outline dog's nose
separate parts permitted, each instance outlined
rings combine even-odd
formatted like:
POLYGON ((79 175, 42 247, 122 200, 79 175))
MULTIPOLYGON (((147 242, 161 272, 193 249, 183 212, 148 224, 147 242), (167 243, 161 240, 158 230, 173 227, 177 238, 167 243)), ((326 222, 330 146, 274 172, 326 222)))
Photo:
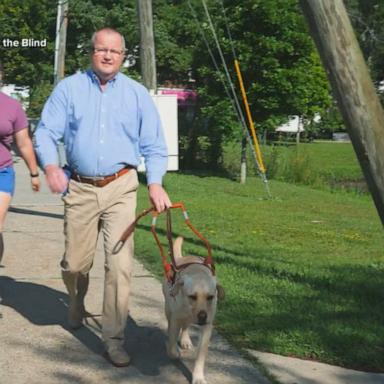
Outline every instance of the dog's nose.
POLYGON ((207 318, 207 312, 202 310, 203 311, 199 311, 197 315, 198 323, 199 325, 203 325, 206 324, 207 318))

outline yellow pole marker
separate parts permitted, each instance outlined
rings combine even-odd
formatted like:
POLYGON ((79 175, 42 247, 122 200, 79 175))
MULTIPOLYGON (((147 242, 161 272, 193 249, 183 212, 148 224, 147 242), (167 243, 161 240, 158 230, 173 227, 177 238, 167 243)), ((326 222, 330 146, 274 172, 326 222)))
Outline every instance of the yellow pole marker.
POLYGON ((264 166, 262 157, 261 152, 257 138, 255 129, 246 94, 244 86, 241 72, 239 64, 237 59, 235 59, 234 63, 240 86, 241 91, 246 112, 248 120, 251 133, 255 148, 258 161, 260 167, 260 171, 264 174, 265 174, 265 166, 264 166))

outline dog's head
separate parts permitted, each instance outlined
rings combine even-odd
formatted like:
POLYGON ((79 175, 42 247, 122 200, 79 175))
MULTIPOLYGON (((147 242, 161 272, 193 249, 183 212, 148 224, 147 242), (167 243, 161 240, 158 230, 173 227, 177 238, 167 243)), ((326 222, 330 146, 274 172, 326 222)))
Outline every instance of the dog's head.
POLYGON ((172 288, 172 296, 180 295, 181 300, 183 300, 185 308, 189 310, 192 320, 195 324, 202 325, 208 324, 213 322, 216 310, 217 300, 224 298, 224 289, 216 282, 216 278, 208 272, 204 270, 205 266, 196 266, 201 269, 192 273, 186 273, 179 276, 172 288))
POLYGON ((190 264, 177 275, 175 282, 170 292, 171 296, 181 295, 179 299, 183 301, 183 307, 189 314, 193 322, 199 325, 204 325, 208 323, 212 323, 215 315, 217 300, 224 298, 224 290, 216 281, 216 279, 207 265, 203 265, 201 257, 191 256, 182 257, 182 249, 183 237, 178 237, 174 243, 174 256, 177 264, 182 266, 185 263, 190 264))

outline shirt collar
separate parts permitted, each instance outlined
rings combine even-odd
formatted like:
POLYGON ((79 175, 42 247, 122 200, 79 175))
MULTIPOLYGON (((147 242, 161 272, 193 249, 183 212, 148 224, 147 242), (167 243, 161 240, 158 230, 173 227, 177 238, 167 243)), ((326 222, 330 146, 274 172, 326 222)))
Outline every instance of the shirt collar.
MULTIPOLYGON (((92 69, 88 69, 87 71, 87 75, 91 78, 92 82, 98 84, 96 85, 100 85, 100 81, 97 75, 92 69)), ((114 78, 110 79, 107 83, 114 87, 116 85, 116 81, 120 74, 121 73, 117 73, 114 78)))

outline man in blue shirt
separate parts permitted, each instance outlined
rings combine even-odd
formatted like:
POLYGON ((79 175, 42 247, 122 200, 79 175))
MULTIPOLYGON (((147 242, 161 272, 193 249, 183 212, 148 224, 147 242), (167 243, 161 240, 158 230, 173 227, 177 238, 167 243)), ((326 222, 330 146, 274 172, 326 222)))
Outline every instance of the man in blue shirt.
POLYGON ((53 193, 63 193, 64 209, 65 253, 61 262, 63 279, 69 294, 68 323, 74 329, 81 327, 85 312, 84 299, 88 287, 89 273, 93 262, 99 231, 103 235, 105 255, 105 274, 102 331, 102 337, 109 360, 116 366, 127 366, 130 359, 123 347, 125 326, 127 320, 133 250, 132 236, 117 254, 111 253, 128 222, 135 220, 136 192, 139 184, 136 171, 140 155, 144 156, 150 201, 159 213, 172 205, 162 185, 162 179, 167 167, 167 150, 158 113, 147 90, 141 85, 119 72, 124 57, 125 45, 123 36, 113 29, 105 28, 95 32, 92 38, 91 69, 64 79, 57 85, 44 106, 41 119, 35 134, 35 148, 41 165, 45 172, 48 185, 53 193), (57 143, 63 138, 70 172, 69 177, 58 164, 57 143))

